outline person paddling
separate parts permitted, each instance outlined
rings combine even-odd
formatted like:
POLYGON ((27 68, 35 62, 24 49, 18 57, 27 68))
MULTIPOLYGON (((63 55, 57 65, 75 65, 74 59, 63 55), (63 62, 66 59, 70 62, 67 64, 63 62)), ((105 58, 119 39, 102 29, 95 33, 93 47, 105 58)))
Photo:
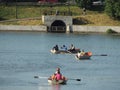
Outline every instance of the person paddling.
POLYGON ((57 72, 56 76, 55 74, 55 78, 58 82, 58 80, 62 80, 62 74, 59 72, 57 72))
POLYGON ((48 79, 54 80, 58 80, 62 79, 61 76, 62 78, 62 74, 60 72, 60 68, 56 68, 56 70, 54 74, 50 76, 50 78, 48 79))
POLYGON ((67 51, 67 46, 64 45, 60 48, 62 49, 66 51, 67 51))
POLYGON ((55 76, 56 80, 67 80, 67 78, 61 74, 60 69, 61 68, 56 68, 56 72, 55 73, 56 75, 55 76))
POLYGON ((54 50, 58 51, 59 49, 58 45, 56 45, 53 47, 53 51, 54 50))
POLYGON ((72 43, 69 50, 71 52, 75 51, 75 47, 72 43))

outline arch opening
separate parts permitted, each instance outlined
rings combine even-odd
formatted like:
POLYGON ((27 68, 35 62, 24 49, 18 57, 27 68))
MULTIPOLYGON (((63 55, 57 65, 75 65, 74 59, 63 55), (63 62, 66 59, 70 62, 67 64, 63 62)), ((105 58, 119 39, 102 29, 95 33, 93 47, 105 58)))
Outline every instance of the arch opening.
POLYGON ((51 31, 52 32, 59 32, 63 33, 66 32, 66 24, 61 20, 55 20, 51 25, 51 29, 50 27, 51 31))

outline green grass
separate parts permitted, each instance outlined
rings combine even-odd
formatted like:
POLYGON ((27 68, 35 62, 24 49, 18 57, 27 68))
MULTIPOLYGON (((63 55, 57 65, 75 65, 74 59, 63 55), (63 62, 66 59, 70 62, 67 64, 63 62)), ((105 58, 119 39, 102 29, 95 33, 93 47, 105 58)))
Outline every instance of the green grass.
POLYGON ((78 25, 90 25, 107 26, 120 26, 120 21, 111 19, 111 18, 104 13, 104 11, 97 9, 99 10, 93 10, 95 11, 88 10, 86 11, 86 15, 83 15, 82 9, 76 6, 55 6, 51 8, 47 6, 17 6, 17 15, 18 19, 22 19, 22 20, 16 21, 15 18, 16 20, 16 6, 9 6, 1 5, 0 8, 0 20, 10 20, 14 19, 13 20, 12 22, 0 22, 0 24, 6 25, 4 24, 10 25, 8 24, 19 25, 41 25, 42 23, 41 19, 34 19, 35 17, 37 17, 41 18, 41 14, 42 16, 45 12, 46 13, 50 14, 52 10, 52 15, 55 15, 56 10, 58 10, 62 13, 64 12, 68 13, 69 10, 69 8, 72 13, 73 19, 73 24, 78 25), (26 18, 33 18, 33 19, 27 19, 26 18), (24 19, 25 17, 25 20, 23 20, 23 18, 24 19))

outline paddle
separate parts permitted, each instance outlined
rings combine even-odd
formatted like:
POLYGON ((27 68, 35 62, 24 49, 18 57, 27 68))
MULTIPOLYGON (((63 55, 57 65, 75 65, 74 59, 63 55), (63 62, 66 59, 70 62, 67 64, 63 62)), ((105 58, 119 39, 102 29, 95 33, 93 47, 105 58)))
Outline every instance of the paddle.
POLYGON ((68 78, 68 80, 72 80, 81 81, 81 79, 72 79, 68 78))
POLYGON ((34 76, 34 78, 39 78, 39 76, 34 76))
POLYGON ((101 54, 99 55, 91 55, 94 56, 107 56, 107 54, 101 54))
MULTIPOLYGON (((81 81, 81 79, 78 79, 68 78, 68 80, 72 80, 81 81)), ((34 78, 47 78, 49 77, 44 77, 38 76, 34 76, 34 78)))
POLYGON ((38 76, 34 76, 34 78, 45 78, 45 79, 49 77, 44 77, 38 76))

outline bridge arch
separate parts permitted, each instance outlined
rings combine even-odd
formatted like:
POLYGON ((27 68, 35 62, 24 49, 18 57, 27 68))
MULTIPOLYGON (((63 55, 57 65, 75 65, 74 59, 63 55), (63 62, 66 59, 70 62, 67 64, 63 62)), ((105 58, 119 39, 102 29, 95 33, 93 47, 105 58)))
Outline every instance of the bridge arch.
POLYGON ((51 24, 51 32, 66 32, 66 23, 65 25, 64 21, 60 20, 56 20, 52 22, 54 23, 51 24))

